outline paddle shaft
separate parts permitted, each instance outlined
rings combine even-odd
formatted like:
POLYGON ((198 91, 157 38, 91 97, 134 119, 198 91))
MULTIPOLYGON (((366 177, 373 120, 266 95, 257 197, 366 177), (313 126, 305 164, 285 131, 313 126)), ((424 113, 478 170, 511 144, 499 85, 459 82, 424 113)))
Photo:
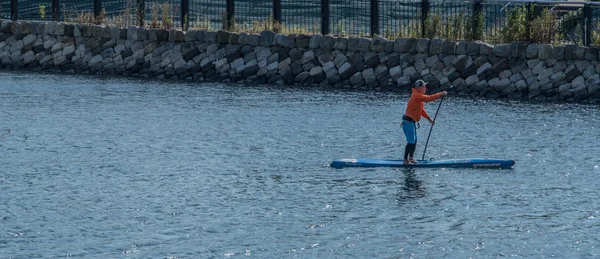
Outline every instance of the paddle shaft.
POLYGON ((424 160, 428 144, 433 127, 435 124, 438 113, 443 102, 445 96, 442 96, 439 104, 433 119, 434 123, 431 125, 430 129, 426 142, 424 149, 423 156, 422 155, 422 160, 424 160))

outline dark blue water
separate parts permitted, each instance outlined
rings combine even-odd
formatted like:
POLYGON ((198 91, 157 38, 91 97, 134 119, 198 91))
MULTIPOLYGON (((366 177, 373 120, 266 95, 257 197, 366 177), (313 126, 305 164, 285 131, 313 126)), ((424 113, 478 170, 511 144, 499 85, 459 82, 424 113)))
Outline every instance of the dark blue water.
MULTIPOLYGON (((450 95, 444 101, 425 156, 439 159, 479 157, 515 159, 514 170, 415 169, 331 169, 326 164, 337 158, 400 158, 405 140, 399 126, 408 95, 403 94, 217 84, 169 83, 143 80, 0 72, 0 258, 330 258, 491 258, 514 257, 543 258, 597 258, 600 254, 600 190, 600 151, 598 138, 600 118, 598 107, 569 104, 540 104, 460 98, 450 95)), ((430 125, 423 121, 417 153, 421 154, 430 125)), ((430 114, 435 113, 438 102, 427 105, 430 114)))

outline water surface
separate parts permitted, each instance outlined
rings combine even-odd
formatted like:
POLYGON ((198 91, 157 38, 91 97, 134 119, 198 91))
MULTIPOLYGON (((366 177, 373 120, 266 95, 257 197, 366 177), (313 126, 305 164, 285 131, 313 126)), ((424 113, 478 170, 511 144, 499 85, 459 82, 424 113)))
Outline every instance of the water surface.
MULTIPOLYGON (((0 258, 221 258, 226 257, 283 258, 472 258, 520 257, 595 258, 600 256, 599 154, 598 139, 600 116, 597 106, 466 99, 450 95, 442 105, 425 157, 440 159, 479 157, 516 159, 514 170, 421 169, 415 170, 349 168, 338 170, 326 166, 334 159, 363 157, 378 158, 401 158, 405 142, 399 123, 409 95, 403 94, 257 86, 155 81, 7 72, 0 73, 0 258)), ((418 131, 420 139, 417 151, 420 157, 430 125, 424 121, 418 131)), ((426 105, 430 114, 434 115, 438 102, 426 105)))

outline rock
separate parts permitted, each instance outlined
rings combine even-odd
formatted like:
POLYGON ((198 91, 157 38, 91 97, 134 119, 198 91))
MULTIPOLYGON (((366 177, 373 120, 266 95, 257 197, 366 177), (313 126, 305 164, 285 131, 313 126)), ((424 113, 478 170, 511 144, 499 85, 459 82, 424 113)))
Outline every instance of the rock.
POLYGON ((29 46, 34 44, 37 39, 37 35, 33 34, 28 34, 23 38, 22 42, 24 46, 29 46))
POLYGON ((301 34, 299 34, 296 38, 296 45, 298 48, 307 49, 309 48, 310 42, 311 37, 307 35, 301 34))
POLYGON ((393 80, 397 80, 399 78, 403 76, 403 72, 401 66, 396 66, 389 69, 389 73, 393 80))
POLYGON ((352 65, 347 62, 344 62, 338 69, 339 73, 341 78, 344 79, 349 78, 354 72, 352 65))
POLYGON ((411 87, 412 85, 412 81, 410 76, 405 76, 398 78, 396 81, 399 87, 405 88, 406 87, 411 87))
POLYGON ((343 54, 339 54, 335 57, 334 61, 336 68, 338 68, 339 69, 343 64, 347 62, 348 58, 344 55, 343 54))
POLYGON ((431 41, 430 39, 425 38, 421 38, 417 40, 416 51, 419 53, 429 53, 429 48, 431 41))
MULTIPOLYGON (((348 51, 359 52, 366 53, 370 51, 371 40, 370 42, 370 40, 366 38, 362 38, 350 37, 347 41, 347 47, 348 51)), ((342 50, 344 49, 339 49, 342 50)))
POLYGON ((479 77, 476 75, 472 75, 466 78, 465 83, 468 85, 466 86, 471 86, 478 82, 479 82, 479 77))
MULTIPOLYGON (((598 76, 596 73, 596 75, 592 77, 595 77, 592 82, 589 84, 587 84, 587 91, 590 96, 593 95, 598 94, 596 93, 600 92, 600 83, 595 83, 599 81, 600 81, 600 78, 596 77, 598 76)), ((588 79, 589 80, 593 78, 588 79)))
POLYGON ((370 47, 371 51, 379 53, 381 52, 385 52, 385 44, 386 40, 380 37, 376 37, 371 41, 371 45, 370 47))
POLYGON ((571 81, 573 88, 577 88, 583 85, 585 85, 586 81, 586 80, 583 76, 579 76, 577 77, 571 81))
POLYGON ((441 39, 432 39, 430 43, 429 50, 429 54, 433 55, 437 55, 442 53, 442 45, 444 41, 441 39))
POLYGON ((572 52, 572 59, 577 60, 583 60, 585 59, 586 47, 580 46, 575 46, 572 52))
POLYGON ((313 77, 323 73, 324 72, 322 67, 320 66, 315 66, 317 67, 313 67, 309 72, 310 76, 314 76, 313 77))
POLYGON ((418 73, 415 67, 413 66, 409 67, 408 67, 403 70, 403 74, 404 76, 408 76, 410 77, 418 74, 418 73))
POLYGON ((510 77, 510 79, 512 83, 516 83, 518 81, 523 80, 523 77, 521 73, 515 73, 517 74, 512 74, 510 77))
POLYGON ((453 64, 458 71, 462 71, 474 64, 471 57, 466 55, 460 55, 454 60, 453 64))
POLYGON ((349 80, 351 85, 356 86, 361 86, 365 84, 365 82, 361 73, 360 72, 356 72, 355 74, 351 76, 349 80))
POLYGON ((549 68, 547 66, 544 62, 541 62, 532 68, 532 73, 537 76, 549 68))
POLYGON ((565 81, 566 77, 566 75, 562 72, 558 72, 560 73, 554 73, 550 75, 550 78, 552 82, 558 85, 557 83, 560 82, 565 81))
POLYGON ((88 65, 90 67, 94 67, 101 63, 103 59, 101 55, 95 55, 97 56, 93 56, 92 59, 89 60, 88 65))
POLYGON ((494 46, 493 49, 492 54, 499 57, 510 57, 511 55, 511 53, 512 43, 502 43, 504 44, 499 44, 494 46))
POLYGON ((551 74, 552 76, 554 72, 553 71, 551 68, 546 68, 548 69, 541 70, 539 74, 538 73, 537 78, 540 82, 541 81, 545 78, 550 78, 551 74))
POLYGON ((364 60, 368 68, 373 68, 380 64, 380 61, 379 56, 377 53, 373 52, 369 52, 364 54, 364 60))
POLYGON ((538 54, 538 58, 541 60, 547 60, 552 59, 553 49, 552 45, 548 44, 541 44, 540 46, 539 44, 538 54))
POLYGON ((526 49, 526 58, 529 59, 534 59, 538 58, 539 46, 536 44, 529 44, 526 49))
POLYGON ((493 45, 489 44, 484 42, 480 44, 480 55, 491 55, 493 50, 493 45))
POLYGON ((425 63, 428 68, 430 68, 435 64, 438 62, 439 62, 439 57, 436 55, 432 55, 434 56, 431 56, 425 60, 425 63))
POLYGON ((421 71, 427 69, 427 66, 424 60, 419 60, 415 62, 414 66, 417 71, 421 71))
POLYGON ((331 61, 333 61, 333 54, 332 56, 330 52, 323 52, 322 54, 318 56, 318 60, 321 65, 323 65, 328 62, 331 61))
POLYGON ((394 43, 394 50, 395 52, 404 53, 415 53, 416 51, 416 47, 417 39, 413 38, 397 38, 394 43))
MULTIPOLYGON (((246 38, 246 44, 254 47, 259 46, 260 46, 260 39, 262 37, 258 34, 248 34, 246 38)), ((292 48, 294 47, 294 43, 292 38, 288 37, 286 37, 286 41, 285 39, 282 44, 285 44, 286 47, 292 48)))
POLYGON ((334 44, 334 48, 335 50, 339 50, 344 51, 348 49, 348 40, 347 38, 339 37, 337 38, 335 38, 334 44))
POLYGON ((510 78, 511 75, 512 77, 512 71, 510 70, 504 70, 499 73, 498 78, 502 79, 509 78, 510 78))
POLYGON ((581 73, 574 64, 569 66, 565 69, 565 73, 567 82, 568 82, 574 79, 580 75, 581 75, 581 73))
POLYGON ((335 42, 335 38, 332 37, 328 35, 326 35, 321 37, 320 38, 319 47, 324 50, 333 50, 335 42))
POLYGON ((245 64, 244 60, 245 59, 241 57, 236 59, 231 62, 230 63, 230 67, 232 70, 236 70, 239 67, 244 65, 245 64))
POLYGON ((320 47, 320 43, 321 41, 322 35, 317 34, 313 34, 310 38, 309 44, 309 48, 311 49, 315 49, 320 47))
POLYGON ((445 41, 442 43, 441 50, 441 54, 448 55, 454 55, 456 54, 456 50, 458 43, 454 41, 445 41))
POLYGON ((275 37, 276 34, 274 32, 270 31, 264 31, 260 33, 260 46, 264 46, 268 47, 273 46, 274 41, 275 37))
MULTIPOLYGON (((484 64, 478 68, 476 73, 477 75, 481 75, 485 73, 486 71, 490 71, 492 68, 492 64, 488 62, 484 64)), ((468 79, 467 80, 468 82, 468 79)))
POLYGON ((528 86, 525 80, 520 80, 514 83, 514 84, 516 88, 516 90, 520 92, 526 89, 527 89, 528 86))
POLYGON ((366 84, 368 85, 376 81, 377 79, 375 75, 374 70, 371 68, 367 68, 369 69, 365 69, 362 73, 362 76, 365 81, 366 84))
POLYGON ((303 82, 308 78, 310 77, 310 73, 305 71, 304 71, 300 73, 296 76, 294 81, 297 82, 303 82))
POLYGON ((589 61, 598 61, 598 50, 597 48, 589 47, 585 49, 585 59, 589 61))
POLYGON ((551 51, 551 59, 559 60, 563 60, 565 57, 565 47, 563 46, 554 46, 551 51))
POLYGON ((586 80, 587 79, 589 78, 593 75, 596 74, 595 70, 593 66, 590 66, 584 70, 582 74, 586 80))
POLYGON ((589 66, 590 68, 590 62, 585 60, 579 60, 575 61, 575 65, 579 71, 585 71, 589 66))
POLYGON ((217 33, 216 38, 216 42, 219 44, 225 44, 229 43, 229 40, 230 36, 229 32, 222 30, 218 30, 217 33))
POLYGON ((456 55, 466 55, 466 52, 467 42, 461 41, 460 43, 459 41, 456 47, 456 55))
POLYGON ((302 54, 301 60, 302 64, 304 64, 313 60, 314 60, 315 56, 315 54, 313 50, 309 50, 309 51, 304 52, 304 54, 302 54))

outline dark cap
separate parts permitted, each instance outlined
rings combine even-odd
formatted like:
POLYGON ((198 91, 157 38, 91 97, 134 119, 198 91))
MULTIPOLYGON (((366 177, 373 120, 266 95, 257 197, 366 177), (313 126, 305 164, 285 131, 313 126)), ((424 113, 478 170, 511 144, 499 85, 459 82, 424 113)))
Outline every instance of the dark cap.
POLYGON ((416 81, 415 81, 414 85, 415 89, 417 87, 423 86, 421 85, 426 85, 427 83, 423 80, 418 80, 416 81))

